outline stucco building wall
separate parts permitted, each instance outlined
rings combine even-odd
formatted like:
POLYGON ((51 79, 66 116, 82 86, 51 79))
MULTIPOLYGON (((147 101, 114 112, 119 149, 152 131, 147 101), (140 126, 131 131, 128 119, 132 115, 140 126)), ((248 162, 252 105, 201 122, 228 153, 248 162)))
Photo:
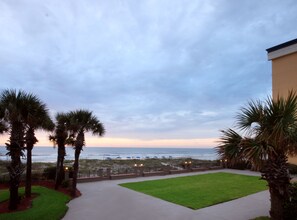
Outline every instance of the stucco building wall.
POLYGON ((297 52, 292 54, 291 54, 277 58, 272 60, 272 94, 274 99, 278 97, 278 95, 282 97, 286 97, 288 93, 289 90, 295 90, 297 93, 297 52))
MULTIPOLYGON (((297 39, 281 44, 271 48, 267 49, 268 55, 268 59, 272 61, 272 94, 274 100, 278 97, 287 97, 289 91, 292 90, 297 92, 297 39)), ((293 157, 289 157, 289 163, 297 164, 297 156, 293 157)))

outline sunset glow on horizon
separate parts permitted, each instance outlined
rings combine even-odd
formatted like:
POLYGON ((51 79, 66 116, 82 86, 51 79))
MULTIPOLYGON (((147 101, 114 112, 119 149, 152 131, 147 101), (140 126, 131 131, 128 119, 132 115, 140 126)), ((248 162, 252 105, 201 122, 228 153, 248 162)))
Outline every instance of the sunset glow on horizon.
MULTIPOLYGON (((156 148, 212 148, 218 145, 218 139, 213 138, 195 139, 166 139, 144 140, 139 139, 119 138, 108 138, 102 137, 100 138, 86 135, 86 147, 131 147, 135 148, 139 147, 156 148)), ((40 147, 47 147, 54 146, 54 144, 48 140, 48 136, 43 135, 37 137, 39 141, 35 146, 40 147)), ((9 137, 2 135, 0 138, 0 143, 4 145, 7 141, 9 137)))

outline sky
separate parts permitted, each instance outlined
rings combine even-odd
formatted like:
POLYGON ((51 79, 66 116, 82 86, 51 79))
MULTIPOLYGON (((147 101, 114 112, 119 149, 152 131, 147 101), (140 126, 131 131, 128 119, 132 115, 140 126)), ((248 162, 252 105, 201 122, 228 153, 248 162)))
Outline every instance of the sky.
MULTIPOLYGON (((271 95, 271 63, 267 58, 266 49, 290 40, 297 38, 297 4, 295 0, 161 0, 126 0, 52 0, 48 1, 32 0, 0 0, 0 89, 20 89, 37 95, 47 106, 53 119, 56 113, 79 109, 89 109, 105 125, 106 135, 102 138, 87 136, 86 141, 87 146, 124 147, 212 147, 217 145, 220 134, 219 130, 234 126, 235 117, 241 107, 245 105, 249 100, 264 99, 271 95)), ((48 139, 48 133, 38 132, 39 146, 52 146, 48 139)), ((0 143, 4 143, 8 137, 1 135, 0 143)))

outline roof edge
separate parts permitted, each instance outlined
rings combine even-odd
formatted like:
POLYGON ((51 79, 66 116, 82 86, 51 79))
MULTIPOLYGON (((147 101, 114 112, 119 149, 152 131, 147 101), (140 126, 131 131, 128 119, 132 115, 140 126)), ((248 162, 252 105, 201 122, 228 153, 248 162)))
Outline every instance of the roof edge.
POLYGON ((292 40, 291 40, 287 42, 280 44, 270 48, 266 49, 267 52, 270 53, 277 50, 287 47, 292 45, 297 44, 297 38, 292 40))

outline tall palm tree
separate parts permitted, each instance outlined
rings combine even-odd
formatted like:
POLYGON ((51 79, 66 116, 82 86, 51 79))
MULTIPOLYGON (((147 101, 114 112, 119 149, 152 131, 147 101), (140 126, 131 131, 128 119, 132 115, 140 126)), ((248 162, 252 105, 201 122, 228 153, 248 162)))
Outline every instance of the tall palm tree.
POLYGON ((32 97, 31 102, 32 103, 28 103, 29 111, 29 113, 25 121, 26 127, 25 139, 26 145, 27 155, 26 178, 25 193, 26 197, 31 197, 31 183, 32 157, 32 151, 34 146, 38 141, 35 135, 35 130, 37 129, 41 129, 49 131, 53 130, 54 126, 54 125, 50 117, 47 109, 45 104, 40 101, 37 97, 32 97))
MULTIPOLYGON (((272 220, 280 220, 284 219, 284 205, 289 196, 290 176, 288 170, 287 155, 297 155, 297 97, 295 93, 290 92, 287 98, 279 98, 275 100, 269 98, 264 102, 259 101, 248 103, 247 107, 243 108, 237 118, 237 122, 238 128, 242 130, 246 135, 237 146, 240 150, 239 156, 261 167, 261 172, 262 178, 268 182, 271 200, 271 206, 270 215, 272 220)), ((224 157, 224 152, 219 150, 223 146, 228 143, 223 141, 227 140, 223 138, 220 146, 217 148, 220 155, 224 157)))
POLYGON ((72 111, 69 113, 70 123, 70 129, 75 140, 73 144, 74 145, 75 155, 75 159, 73 167, 73 175, 72 192, 72 196, 76 196, 76 190, 77 178, 79 166, 79 157, 83 147, 85 144, 85 132, 92 132, 93 135, 103 136, 105 132, 104 126, 90 111, 86 110, 75 110, 77 111, 72 111))
POLYGON ((69 118, 67 114, 63 113, 57 113, 55 117, 56 121, 55 130, 54 129, 54 134, 50 135, 49 139, 56 145, 58 150, 57 157, 56 173, 55 182, 55 189, 59 189, 58 188, 61 184, 63 179, 64 169, 64 158, 66 154, 65 147, 68 137, 68 132, 69 118))
POLYGON ((9 90, 3 90, 0 96, 0 118, 8 125, 8 129, 10 136, 9 141, 6 145, 8 152, 8 154, 11 158, 11 162, 8 168, 10 179, 9 183, 10 189, 9 209, 12 210, 17 209, 18 203, 19 202, 18 189, 21 175, 24 171, 24 167, 21 162, 21 157, 25 156, 24 155, 25 145, 25 123, 28 117, 31 112, 32 108, 30 107, 33 101, 31 100, 36 100, 36 98, 33 94, 27 93, 23 91, 9 90))

